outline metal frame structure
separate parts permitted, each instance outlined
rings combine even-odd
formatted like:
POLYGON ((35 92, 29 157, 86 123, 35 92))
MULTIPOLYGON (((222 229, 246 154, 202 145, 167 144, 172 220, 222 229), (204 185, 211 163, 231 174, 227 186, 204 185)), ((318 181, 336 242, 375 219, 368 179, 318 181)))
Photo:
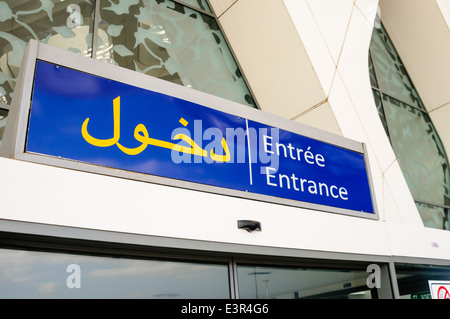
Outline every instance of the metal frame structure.
POLYGON ((0 220, 0 248, 32 250, 59 253, 67 253, 98 256, 132 257, 148 259, 162 259, 176 261, 209 262, 224 264, 228 265, 230 292, 230 299, 239 299, 239 294, 237 272, 237 265, 243 265, 274 266, 324 268, 329 269, 363 269, 372 263, 380 266, 381 274, 381 285, 376 290, 378 299, 400 299, 395 265, 399 263, 404 264, 450 267, 450 260, 445 260, 414 257, 386 256, 318 251, 259 246, 254 245, 250 246, 237 244, 212 242, 123 233, 62 226, 38 224, 28 222, 0 220))
POLYGON ((229 243, 205 242, 196 240, 172 238, 87 229, 71 227, 39 224, 27 222, 0 220, 0 248, 20 250, 20 249, 56 253, 112 257, 153 259, 186 262, 204 262, 228 265, 230 299, 239 299, 239 291, 237 273, 237 265, 244 265, 276 267, 295 267, 316 269, 341 270, 355 270, 366 271, 367 266, 371 264, 379 264, 381 271, 381 285, 376 290, 376 294, 379 299, 392 299, 395 295, 395 279, 390 272, 394 269, 393 259, 388 256, 384 256, 318 251, 260 246, 251 246, 229 243))

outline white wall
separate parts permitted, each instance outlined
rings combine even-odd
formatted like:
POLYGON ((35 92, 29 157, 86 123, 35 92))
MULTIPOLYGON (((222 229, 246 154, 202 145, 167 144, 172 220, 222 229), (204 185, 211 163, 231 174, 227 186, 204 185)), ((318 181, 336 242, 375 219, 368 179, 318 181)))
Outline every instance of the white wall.
POLYGON ((9 159, 0 158, 0 175, 2 179, 0 186, 0 218, 8 220, 18 220, 45 224, 69 226, 87 229, 105 230, 127 233, 240 244, 328 251, 350 252, 366 254, 384 255, 388 254, 388 240, 383 225, 374 221, 280 205, 263 203, 256 201, 175 188, 59 168, 9 159), (262 231, 249 233, 236 227, 238 219, 255 219, 262 223, 262 231))
POLYGON ((316 73, 315 67, 311 62, 311 57, 307 52, 292 22, 291 17, 282 0, 262 0, 230 1, 214 0, 210 2, 214 9, 219 12, 219 21, 225 33, 262 110, 274 114, 303 123, 313 123, 315 127, 337 134, 342 134, 327 100, 327 84, 322 83, 316 73), (231 4, 228 8, 224 8, 225 3, 231 4))
MULTIPOLYGON (((307 113, 299 113, 293 118, 310 125, 359 141, 367 143, 379 211, 390 238, 392 253, 397 255, 446 256, 444 252, 450 241, 448 232, 429 229, 424 227, 400 168, 378 116, 371 91, 368 70, 368 50, 378 5, 378 0, 296 0, 272 1, 270 6, 266 3, 237 0, 219 18, 247 75, 245 67, 252 69, 261 77, 262 64, 252 63, 241 60, 241 52, 248 56, 257 56, 267 43, 262 36, 256 36, 256 31, 247 32, 246 17, 252 15, 251 25, 255 30, 261 24, 275 25, 280 37, 293 27, 299 35, 301 47, 306 51, 308 59, 305 60, 303 55, 286 53, 282 46, 277 47, 284 60, 275 62, 282 67, 295 63, 311 63, 315 76, 305 72, 300 76, 309 79, 308 92, 301 91, 300 83, 295 83, 295 79, 284 79, 288 81, 293 80, 299 91, 292 93, 303 103, 302 109, 318 115, 308 118, 307 113), (278 23, 272 23, 275 6, 278 11, 287 10, 291 19, 278 23), (323 101, 317 106, 307 100, 317 86, 315 75, 318 79, 322 94, 317 93, 317 100, 323 101), (252 45, 247 45, 245 39, 252 38, 252 45), (439 248, 432 248, 437 240, 439 248)), ((404 12, 409 2, 404 0, 402 11, 397 13, 397 20, 404 20, 404 12)), ((265 92, 261 91, 257 97, 261 104, 262 109, 267 110, 263 99, 265 92)), ((261 80, 249 77, 250 85, 258 87, 261 80)), ((270 70, 266 69, 264 80, 276 78, 270 70)), ((270 109, 277 115, 285 116, 285 113, 270 109)), ((270 33, 269 38, 276 37, 276 33, 270 33)), ((385 10, 381 10, 382 18, 385 14, 385 10)), ((401 1, 390 1, 390 4, 397 3, 401 1)), ((277 82, 280 87, 285 82, 277 82)))
MULTIPOLYGON (((374 0, 339 1, 325 0, 285 0, 296 27, 322 83, 331 83, 328 100, 344 136, 367 143, 375 185, 378 205, 381 215, 381 220, 385 222, 388 230, 393 255, 428 256, 445 256, 444 250, 450 246, 450 232, 428 229, 424 227, 385 133, 378 116, 371 91, 368 70, 368 50, 374 25, 378 2, 374 0), (435 240, 439 241, 438 248, 432 248, 435 240)), ((396 13, 396 20, 404 21, 404 11, 411 1, 403 1, 403 9, 396 13)), ((391 5, 395 4, 399 5, 399 1, 384 1, 391 5)), ((385 17, 385 10, 381 10, 382 18, 385 17)), ((433 85, 432 81, 427 85, 433 85)))

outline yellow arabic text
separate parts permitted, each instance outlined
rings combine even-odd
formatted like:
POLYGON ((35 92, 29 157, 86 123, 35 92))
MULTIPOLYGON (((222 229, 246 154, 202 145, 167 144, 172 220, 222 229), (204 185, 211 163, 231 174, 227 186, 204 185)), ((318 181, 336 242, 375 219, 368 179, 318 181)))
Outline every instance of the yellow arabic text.
MULTIPOLYGON (((169 149, 180 152, 206 157, 208 156, 208 152, 204 150, 188 136, 184 134, 178 134, 173 138, 176 140, 181 140, 187 142, 190 147, 156 139, 150 137, 147 129, 143 124, 139 124, 135 127, 134 134, 134 138, 142 144, 135 148, 127 148, 119 143, 120 135, 120 96, 113 100, 113 137, 108 139, 99 139, 92 136, 88 133, 87 127, 89 122, 89 118, 86 118, 82 125, 81 132, 84 139, 91 145, 99 147, 109 147, 115 145, 124 153, 130 155, 136 155, 142 152, 150 145, 169 149)), ((219 162, 226 162, 230 161, 230 153, 225 138, 223 138, 221 144, 223 148, 225 155, 218 155, 213 152, 212 148, 209 154, 212 160, 219 162)), ((183 120, 182 124, 187 125, 187 121, 183 120)))

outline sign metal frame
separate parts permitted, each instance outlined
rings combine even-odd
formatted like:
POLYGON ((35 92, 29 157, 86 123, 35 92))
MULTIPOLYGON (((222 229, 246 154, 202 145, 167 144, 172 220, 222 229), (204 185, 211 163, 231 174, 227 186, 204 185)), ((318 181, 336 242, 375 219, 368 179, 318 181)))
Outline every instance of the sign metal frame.
POLYGON ((0 149, 0 156, 41 164, 99 174, 181 188, 277 204, 299 207, 307 209, 377 220, 379 219, 374 192, 373 183, 365 143, 358 142, 270 114, 227 100, 130 70, 59 49, 31 40, 27 46, 16 87, 15 94, 8 117, 8 121, 0 149), (33 90, 35 69, 38 60, 43 61, 144 89, 171 96, 229 114, 280 129, 362 154, 364 159, 373 209, 373 213, 361 212, 347 209, 265 195, 158 176, 101 166, 93 164, 27 152, 26 148, 29 120, 33 90))

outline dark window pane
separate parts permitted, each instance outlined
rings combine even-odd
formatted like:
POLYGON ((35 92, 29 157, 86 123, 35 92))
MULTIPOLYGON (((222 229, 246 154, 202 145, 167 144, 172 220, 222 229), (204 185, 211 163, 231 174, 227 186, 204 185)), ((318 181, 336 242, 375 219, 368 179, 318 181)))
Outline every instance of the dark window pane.
POLYGON ((426 265, 395 264, 395 267, 400 297, 402 299, 431 299, 430 281, 450 281, 450 267, 445 267, 426 265))
POLYGON ((158 260, 148 260, 98 257, 1 249, 0 254, 0 298, 131 298, 229 298, 228 265, 192 263, 158 260))
POLYGON ((368 273, 364 271, 311 269, 301 268, 266 267, 244 266, 238 266, 238 275, 239 297, 244 299, 248 298, 253 299, 267 299, 271 298, 282 299, 312 298, 317 299, 371 299, 372 295, 366 284, 368 273))

